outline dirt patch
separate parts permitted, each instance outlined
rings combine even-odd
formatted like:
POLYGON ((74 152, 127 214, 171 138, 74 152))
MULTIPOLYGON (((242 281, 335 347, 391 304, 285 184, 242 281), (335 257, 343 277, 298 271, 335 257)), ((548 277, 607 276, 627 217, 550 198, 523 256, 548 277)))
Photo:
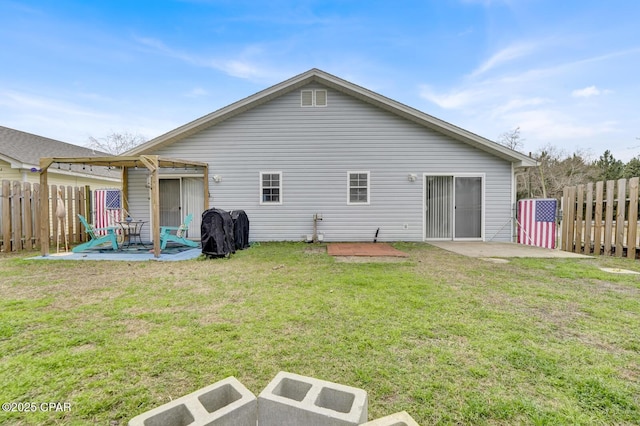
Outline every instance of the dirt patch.
POLYGON ((305 254, 313 255, 322 254, 326 254, 328 249, 324 246, 310 246, 304 249, 305 254))
POLYGON ((408 257, 408 254, 394 248, 388 244, 384 243, 332 243, 327 246, 327 253, 332 256, 360 256, 383 257, 408 257))
POLYGON ((403 263, 407 261, 407 259, 403 257, 376 256, 334 256, 336 262, 343 263, 403 263))
POLYGON ((628 274, 639 275, 640 273, 640 272, 633 271, 625 269, 615 268, 607 268, 601 267, 600 269, 605 272, 616 274, 628 274))

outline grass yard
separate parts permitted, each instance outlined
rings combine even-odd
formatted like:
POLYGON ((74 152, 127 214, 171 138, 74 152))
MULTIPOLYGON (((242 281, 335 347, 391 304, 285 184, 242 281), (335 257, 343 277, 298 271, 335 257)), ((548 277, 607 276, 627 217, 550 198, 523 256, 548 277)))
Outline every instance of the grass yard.
POLYGON ((338 263, 318 247, 299 243, 272 243, 255 246, 228 259, 160 263, 146 262, 34 261, 7 255, 0 258, 0 402, 70 403, 71 411, 0 412, 0 424, 76 424, 125 425, 131 417, 232 375, 257 395, 280 369, 365 389, 369 395, 369 420, 406 409, 419 424, 555 425, 640 424, 640 275, 620 275, 600 271, 599 266, 640 270, 639 262, 623 259, 514 259, 503 265, 453 254, 425 244, 394 244, 411 256, 398 263, 338 263))

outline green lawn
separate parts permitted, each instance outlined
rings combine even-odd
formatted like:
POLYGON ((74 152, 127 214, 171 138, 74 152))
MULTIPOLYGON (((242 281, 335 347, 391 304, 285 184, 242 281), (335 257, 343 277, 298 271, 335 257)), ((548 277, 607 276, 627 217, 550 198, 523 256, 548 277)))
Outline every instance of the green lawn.
POLYGON ((411 256, 400 263, 338 263, 317 246, 294 243, 261 244, 227 259, 167 263, 145 262, 34 261, 15 256, 0 256, 0 402, 69 403, 70 411, 0 412, 0 424, 76 424, 125 425, 131 417, 232 375, 257 395, 280 370, 363 388, 368 392, 370 420, 405 409, 419 424, 522 424, 549 425, 640 424, 640 276, 602 273, 601 266, 640 270, 640 262, 623 259, 514 259, 503 265, 453 254, 425 244, 395 244, 411 256))

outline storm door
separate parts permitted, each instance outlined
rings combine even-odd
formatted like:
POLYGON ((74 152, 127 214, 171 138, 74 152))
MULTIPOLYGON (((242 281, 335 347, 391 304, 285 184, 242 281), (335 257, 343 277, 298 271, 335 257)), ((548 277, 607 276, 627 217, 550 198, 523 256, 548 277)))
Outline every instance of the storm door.
POLYGON ((482 179, 479 177, 455 177, 455 206, 454 210, 455 222, 455 239, 480 239, 482 236, 482 179))
POLYGON ((181 213, 181 190, 180 179, 166 179, 164 178, 159 180, 159 202, 160 226, 179 226, 182 220, 181 213))
POLYGON ((475 240, 482 239, 482 221, 483 199, 482 177, 476 176, 469 177, 461 176, 433 175, 435 176, 425 176, 425 239, 432 240, 468 239, 475 240))

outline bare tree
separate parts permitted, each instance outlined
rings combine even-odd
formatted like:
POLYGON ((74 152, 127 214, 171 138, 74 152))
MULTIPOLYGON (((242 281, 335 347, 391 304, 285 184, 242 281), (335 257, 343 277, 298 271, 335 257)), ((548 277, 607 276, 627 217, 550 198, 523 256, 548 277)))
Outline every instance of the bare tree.
POLYGON ((570 155, 553 146, 549 145, 536 152, 535 157, 539 163, 539 170, 533 170, 529 176, 531 196, 544 196, 556 198, 561 197, 564 187, 581 184, 595 180, 598 174, 598 170, 589 158, 589 153, 578 150, 574 153, 570 155))
POLYGON ((147 138, 139 134, 134 134, 126 131, 119 133, 113 132, 102 138, 97 138, 90 136, 87 146, 98 151, 105 152, 114 155, 118 155, 130 150, 139 145, 147 141, 147 138))
POLYGON ((497 142, 502 145, 516 151, 520 151, 523 147, 524 141, 520 134, 520 127, 516 127, 516 128, 503 133, 499 136, 497 142))

